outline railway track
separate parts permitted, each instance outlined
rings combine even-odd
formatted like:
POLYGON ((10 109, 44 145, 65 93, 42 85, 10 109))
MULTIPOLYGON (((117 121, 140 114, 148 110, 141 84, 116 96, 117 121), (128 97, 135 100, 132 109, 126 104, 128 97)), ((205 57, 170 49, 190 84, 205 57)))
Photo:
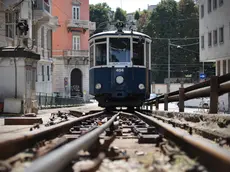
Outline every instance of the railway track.
POLYGON ((0 170, 5 172, 12 171, 40 172, 77 171, 85 172, 92 171, 115 171, 119 169, 121 171, 220 171, 224 172, 230 171, 230 152, 202 138, 192 135, 187 131, 179 128, 175 128, 173 125, 165 123, 157 119, 142 112, 135 111, 134 113, 120 112, 109 113, 102 111, 83 116, 70 121, 65 122, 39 130, 36 130, 17 138, 0 143, 1 159, 0 166, 0 170))

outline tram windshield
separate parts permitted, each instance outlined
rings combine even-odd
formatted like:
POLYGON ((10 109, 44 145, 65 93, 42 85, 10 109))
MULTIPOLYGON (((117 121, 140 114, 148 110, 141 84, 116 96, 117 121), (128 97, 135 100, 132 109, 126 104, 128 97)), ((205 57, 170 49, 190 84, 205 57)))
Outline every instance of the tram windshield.
POLYGON ((109 43, 109 61, 112 62, 130 62, 130 39, 128 38, 110 38, 109 43))

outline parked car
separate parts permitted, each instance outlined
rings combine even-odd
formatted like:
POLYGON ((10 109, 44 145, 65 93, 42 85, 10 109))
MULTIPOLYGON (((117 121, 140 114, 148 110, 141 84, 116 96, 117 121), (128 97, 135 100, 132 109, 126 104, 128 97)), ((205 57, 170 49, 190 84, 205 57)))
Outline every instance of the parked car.
POLYGON ((150 96, 151 97, 147 100, 149 100, 153 99, 157 97, 157 94, 153 93, 151 93, 150 96))
MULTIPOLYGON (((210 98, 198 98, 194 99, 188 100, 184 102, 184 106, 190 108, 203 108, 208 109, 210 104, 210 98)), ((177 104, 179 107, 179 102, 177 104)))

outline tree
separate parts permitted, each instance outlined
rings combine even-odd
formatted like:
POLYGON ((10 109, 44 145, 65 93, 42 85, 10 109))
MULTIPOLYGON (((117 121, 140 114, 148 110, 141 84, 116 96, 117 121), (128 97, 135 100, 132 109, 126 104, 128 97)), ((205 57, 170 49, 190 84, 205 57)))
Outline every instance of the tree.
POLYGON ((111 19, 112 12, 111 8, 106 4, 108 3, 97 3, 99 4, 91 5, 90 6, 90 21, 95 22, 96 22, 97 30, 96 32, 100 32, 104 30, 107 26, 111 19))
POLYGON ((135 20, 139 20, 140 16, 139 12, 137 11, 136 10, 134 17, 135 20))
MULTIPOLYGON (((153 38, 152 47, 152 57, 153 69, 153 74, 154 72, 153 79, 156 83, 157 82, 163 83, 165 78, 167 78, 167 74, 168 74, 167 70, 168 58, 168 42, 167 40, 155 39, 158 38, 169 38, 178 37, 178 9, 177 2, 173 0, 162 0, 153 11, 146 26, 142 29, 145 33, 153 38)), ((173 55, 171 61, 175 61, 173 55)))
POLYGON ((151 13, 146 10, 145 10, 141 12, 140 15, 137 25, 138 31, 143 32, 144 32, 144 30, 146 27, 149 21, 149 20, 151 13))
MULTIPOLYGON (((194 0, 180 0, 178 3, 174 0, 162 0, 153 11, 150 15, 150 17, 146 17, 142 18, 143 12, 140 16, 138 30, 142 31, 148 35, 153 39, 152 44, 152 60, 153 80, 158 83, 163 83, 164 79, 168 77, 168 38, 199 38, 199 25, 198 8, 194 0), (157 39, 159 38, 167 38, 165 39, 157 39)), ((178 40, 171 40, 170 49, 170 69, 171 77, 176 78, 183 78, 187 75, 192 74, 194 80, 198 80, 200 72, 202 68, 202 63, 199 62, 199 39, 182 39, 178 40)), ((213 69, 212 64, 205 64, 206 71, 209 75, 213 75, 213 69)))
POLYGON ((117 8, 115 13, 114 20, 117 21, 117 20, 121 21, 126 22, 126 11, 122 10, 121 8, 117 8))

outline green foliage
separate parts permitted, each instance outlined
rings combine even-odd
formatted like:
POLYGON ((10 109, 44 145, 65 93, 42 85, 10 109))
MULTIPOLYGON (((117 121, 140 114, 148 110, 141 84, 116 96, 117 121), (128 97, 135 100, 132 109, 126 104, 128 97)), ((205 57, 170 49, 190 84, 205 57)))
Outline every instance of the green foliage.
MULTIPOLYGON (((154 74, 153 79, 156 82, 160 83, 164 82, 164 79, 168 77, 168 39, 155 39, 158 38, 180 38, 195 37, 199 38, 199 21, 198 8, 193 0, 180 0, 178 3, 174 0, 161 0, 161 1, 149 16, 146 11, 141 12, 140 18, 138 22, 138 30, 142 31, 153 38, 152 47, 152 61, 153 65, 152 69, 154 74)), ((170 62, 171 64, 171 77, 176 78, 184 78, 184 76, 188 74, 192 74, 194 80, 198 79, 200 70, 202 69, 202 65, 199 61, 199 39, 192 40, 175 40, 170 42, 176 45, 182 45, 180 47, 171 45, 170 48, 171 54, 170 52, 171 58, 170 62), (183 46, 189 44, 189 46, 183 46)), ((207 73, 213 76, 213 68, 208 65, 206 65, 207 73)))
POLYGON ((146 10, 144 10, 144 11, 140 13, 140 15, 137 25, 138 31, 143 32, 145 31, 142 29, 145 29, 148 23, 151 13, 150 13, 146 10))
POLYGON ((108 3, 97 3, 99 4, 91 5, 90 6, 90 21, 95 22, 96 22, 97 30, 99 31, 103 31, 104 28, 106 28, 112 14, 112 10, 111 9, 107 4, 108 3))
POLYGON ((137 11, 136 10, 134 17, 135 20, 139 20, 140 16, 139 12, 137 11))
POLYGON ((122 10, 124 9, 118 8, 117 8, 115 13, 114 20, 117 21, 119 20, 120 21, 126 22, 126 11, 122 10))

